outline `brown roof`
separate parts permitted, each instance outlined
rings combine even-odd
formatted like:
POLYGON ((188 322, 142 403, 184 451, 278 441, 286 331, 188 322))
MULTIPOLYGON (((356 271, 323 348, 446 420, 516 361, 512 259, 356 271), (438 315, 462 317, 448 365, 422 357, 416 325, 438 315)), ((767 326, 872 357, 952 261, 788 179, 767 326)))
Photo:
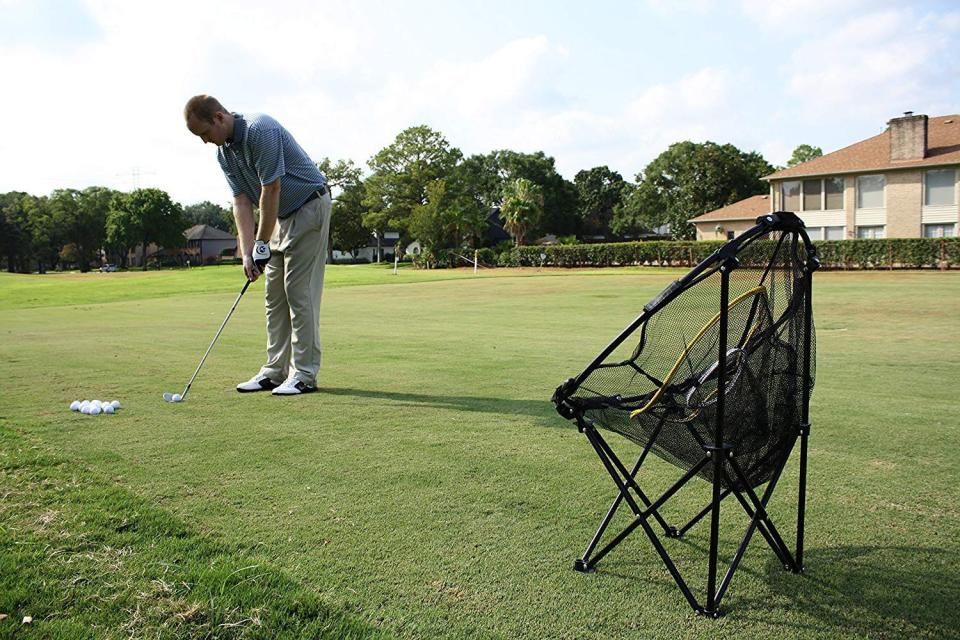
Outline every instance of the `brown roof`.
POLYGON ((831 175, 949 164, 960 164, 960 114, 928 118, 928 148, 926 157, 914 160, 890 161, 890 128, 878 135, 804 163, 778 171, 763 178, 769 180, 797 177, 831 175))
POLYGON ((693 223, 716 221, 745 220, 752 220, 771 211, 771 203, 768 195, 755 195, 719 209, 701 215, 689 221, 693 223))
POLYGON ((236 241, 236 236, 211 226, 203 224, 199 224, 191 227, 182 233, 188 241, 209 240, 231 240, 236 241))

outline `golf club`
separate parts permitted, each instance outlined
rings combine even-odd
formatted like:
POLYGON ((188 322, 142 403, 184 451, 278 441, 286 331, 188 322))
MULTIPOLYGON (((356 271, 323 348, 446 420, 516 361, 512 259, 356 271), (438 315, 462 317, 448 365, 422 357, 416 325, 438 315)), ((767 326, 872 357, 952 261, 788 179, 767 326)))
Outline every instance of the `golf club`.
POLYGON ((253 281, 248 279, 236 299, 227 315, 203 356, 196 370, 184 389, 182 394, 176 394, 168 392, 163 392, 163 399, 168 402, 180 402, 184 400, 192 384, 196 378, 206 359, 244 294, 249 286, 253 281))

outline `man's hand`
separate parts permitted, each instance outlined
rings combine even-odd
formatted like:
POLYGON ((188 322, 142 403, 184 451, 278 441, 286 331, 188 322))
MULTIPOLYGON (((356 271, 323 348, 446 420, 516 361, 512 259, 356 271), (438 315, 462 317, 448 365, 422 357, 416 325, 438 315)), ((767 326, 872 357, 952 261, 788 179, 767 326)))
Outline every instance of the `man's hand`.
POLYGON ((256 240, 252 252, 252 257, 254 262, 258 269, 262 272, 269 261, 271 256, 271 252, 267 243, 261 240, 256 240))
POLYGON ((245 273, 249 281, 255 281, 263 271, 269 261, 271 254, 268 244, 260 240, 256 241, 250 255, 243 255, 243 265, 245 273))

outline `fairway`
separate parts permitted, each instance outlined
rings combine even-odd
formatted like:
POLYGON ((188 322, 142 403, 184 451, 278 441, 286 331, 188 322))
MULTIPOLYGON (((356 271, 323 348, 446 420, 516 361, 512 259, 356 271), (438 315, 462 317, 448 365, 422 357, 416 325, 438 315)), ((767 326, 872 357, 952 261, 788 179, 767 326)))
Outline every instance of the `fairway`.
MULTIPOLYGON (((766 546, 754 543, 724 600, 725 617, 715 622, 694 616, 646 539, 636 534, 585 576, 571 569, 613 496, 612 486, 584 437, 556 414, 549 399, 557 384, 580 371, 662 288, 686 270, 671 269, 419 271, 366 266, 328 266, 322 313, 324 354, 318 393, 292 399, 234 392, 261 364, 265 339, 261 281, 250 287, 183 404, 165 404, 160 393, 183 388, 243 283, 239 266, 162 272, 31 276, 0 274, 0 613, 0 637, 35 637, 626 638, 960 638, 960 442, 956 382, 960 377, 960 272, 823 272, 814 279, 818 366, 812 409, 804 576, 786 573, 766 546), (87 417, 67 410, 72 399, 121 399, 118 415, 87 417)), ((789 544, 794 544, 797 464, 794 453, 771 505, 771 514, 789 544)), ((709 528, 702 524, 668 547, 686 573, 703 568, 709 528)), ((677 521, 704 506, 709 486, 697 480, 677 496, 666 513, 677 521)), ((721 536, 721 559, 733 555, 744 522, 731 517, 721 536)), ((651 459, 652 485, 665 489, 680 475, 675 468, 651 459)), ((700 597, 706 572, 687 576, 700 597)))

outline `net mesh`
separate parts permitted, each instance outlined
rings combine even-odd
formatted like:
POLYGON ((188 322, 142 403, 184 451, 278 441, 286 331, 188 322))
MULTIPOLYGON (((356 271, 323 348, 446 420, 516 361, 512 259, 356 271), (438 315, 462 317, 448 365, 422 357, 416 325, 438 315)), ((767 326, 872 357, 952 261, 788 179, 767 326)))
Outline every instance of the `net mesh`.
MULTIPOLYGON (((725 260, 717 252, 678 284, 671 285, 655 302, 666 296, 670 298, 662 307, 652 302, 646 316, 622 344, 633 351, 616 350, 588 370, 566 402, 598 427, 618 433, 643 446, 653 439, 650 452, 687 471, 704 458, 704 446, 714 444, 718 412, 721 322, 721 266, 725 260)), ((740 266, 730 271, 723 399, 722 442, 732 447, 734 457, 751 487, 764 483, 782 466, 798 435, 801 420, 806 294, 804 268, 810 257, 799 228, 774 232, 739 246, 736 256, 740 266)), ((815 373, 815 345, 811 317, 810 385, 812 390, 815 373)), ((722 485, 737 488, 740 483, 726 464, 722 485)), ((712 482, 715 466, 707 464, 697 475, 712 482)))

